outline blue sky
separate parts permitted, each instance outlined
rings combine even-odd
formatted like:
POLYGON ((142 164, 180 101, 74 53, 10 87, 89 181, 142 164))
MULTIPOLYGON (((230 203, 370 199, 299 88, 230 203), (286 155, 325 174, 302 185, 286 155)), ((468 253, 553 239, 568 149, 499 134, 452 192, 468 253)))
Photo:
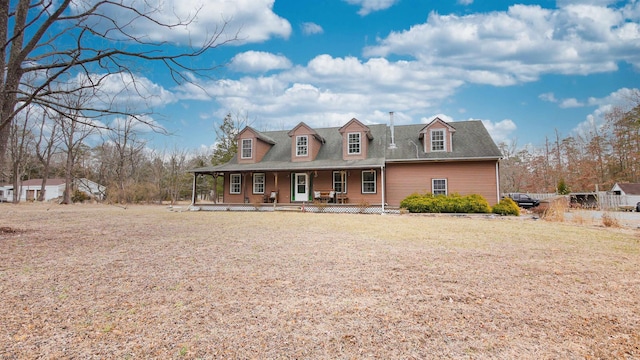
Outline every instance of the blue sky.
POLYGON ((224 19, 230 20, 229 31, 238 30, 241 40, 214 50, 197 62, 207 65, 227 64, 206 78, 193 78, 196 85, 175 85, 165 72, 142 68, 135 73, 155 98, 153 119, 174 135, 154 138, 148 145, 159 148, 193 148, 208 147, 215 143, 215 129, 227 113, 246 114, 254 128, 261 130, 289 130, 302 121, 313 127, 341 126, 354 117, 366 123, 386 123, 392 110, 397 124, 424 123, 438 116, 448 121, 482 119, 496 142, 514 141, 521 146, 526 144, 541 145, 557 131, 563 137, 576 134, 602 124, 602 116, 611 106, 624 105, 631 93, 640 86, 640 3, 636 0, 483 1, 479 0, 438 1, 414 0, 201 0, 197 1, 165 0, 161 16, 192 14, 195 7, 200 7, 197 22, 187 29, 150 31, 145 24, 138 24, 139 31, 170 44, 183 44, 200 40, 224 19))

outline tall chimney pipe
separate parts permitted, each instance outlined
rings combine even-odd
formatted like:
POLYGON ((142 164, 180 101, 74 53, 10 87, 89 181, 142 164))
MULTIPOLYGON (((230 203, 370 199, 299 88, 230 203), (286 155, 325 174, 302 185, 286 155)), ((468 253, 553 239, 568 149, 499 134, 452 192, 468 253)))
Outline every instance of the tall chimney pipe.
POLYGON ((391 142, 389 146, 390 149, 395 149, 396 147, 395 140, 394 121, 394 112, 389 112, 390 118, 390 126, 391 138, 391 142))

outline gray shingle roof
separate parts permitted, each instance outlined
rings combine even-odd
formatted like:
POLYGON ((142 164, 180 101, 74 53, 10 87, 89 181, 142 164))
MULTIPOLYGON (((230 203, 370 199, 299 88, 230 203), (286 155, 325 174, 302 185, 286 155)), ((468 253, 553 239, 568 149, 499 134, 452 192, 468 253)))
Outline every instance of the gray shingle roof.
MULTIPOLYGON (((436 160, 471 159, 480 159, 484 158, 495 159, 500 158, 502 155, 500 151, 484 126, 481 121, 477 120, 468 121, 452 122, 447 124, 451 126, 456 130, 452 136, 452 152, 425 152, 419 137, 419 132, 426 126, 423 124, 395 126, 395 139, 396 149, 388 149, 386 153, 386 158, 388 162, 397 161, 436 160)), ((389 128, 387 137, 391 137, 389 128)))
POLYGON ((400 161, 426 161, 476 159, 497 159, 501 157, 500 151, 491 138, 481 121, 464 121, 448 123, 457 130, 453 133, 453 152, 443 152, 425 153, 419 135, 420 130, 424 128, 425 124, 407 125, 400 125, 394 127, 396 149, 389 149, 391 135, 390 128, 384 124, 368 126, 370 130, 372 138, 369 142, 367 158, 362 160, 343 160, 342 153, 342 137, 338 127, 314 129, 325 140, 315 160, 304 162, 291 162, 291 139, 287 131, 264 131, 259 134, 275 143, 260 162, 252 164, 238 164, 236 156, 229 162, 219 166, 194 169, 190 172, 263 171, 312 170, 327 169, 381 167, 387 162, 400 161))
POLYGON ((617 184, 624 193, 628 195, 640 195, 640 183, 617 183, 617 184))

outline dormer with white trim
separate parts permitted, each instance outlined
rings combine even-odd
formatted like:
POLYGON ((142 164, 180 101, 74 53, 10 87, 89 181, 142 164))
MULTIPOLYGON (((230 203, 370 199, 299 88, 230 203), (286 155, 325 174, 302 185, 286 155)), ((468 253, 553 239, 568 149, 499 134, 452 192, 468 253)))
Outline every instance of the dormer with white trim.
POLYGON ((237 160, 239 164, 255 163, 260 162, 266 153, 270 150, 272 146, 276 144, 275 141, 256 130, 248 126, 247 125, 237 136, 237 143, 238 151, 237 160))
POLYGON ((425 153, 442 152, 453 152, 453 133, 456 131, 454 127, 437 117, 436 118, 420 130, 419 138, 421 139, 424 151, 425 153))
POLYGON ((339 129, 339 131, 342 135, 343 153, 343 160, 359 160, 366 159, 369 146, 369 141, 373 139, 370 129, 365 125, 355 118, 349 121, 349 122, 339 129))
POLYGON ((291 161, 293 162, 314 161, 319 152, 321 147, 325 142, 325 139, 321 136, 318 133, 303 122, 301 122, 288 133, 289 137, 291 137, 291 161))

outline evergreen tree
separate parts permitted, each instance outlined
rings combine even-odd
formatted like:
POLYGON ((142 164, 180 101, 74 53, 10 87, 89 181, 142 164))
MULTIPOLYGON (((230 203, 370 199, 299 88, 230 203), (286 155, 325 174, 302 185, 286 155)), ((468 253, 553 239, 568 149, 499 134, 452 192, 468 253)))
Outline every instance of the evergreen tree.
POLYGON ((218 165, 226 163, 232 159, 237 152, 237 136, 239 131, 236 120, 235 122, 232 116, 229 112, 225 117, 222 124, 216 129, 217 140, 211 160, 212 165, 218 165))

